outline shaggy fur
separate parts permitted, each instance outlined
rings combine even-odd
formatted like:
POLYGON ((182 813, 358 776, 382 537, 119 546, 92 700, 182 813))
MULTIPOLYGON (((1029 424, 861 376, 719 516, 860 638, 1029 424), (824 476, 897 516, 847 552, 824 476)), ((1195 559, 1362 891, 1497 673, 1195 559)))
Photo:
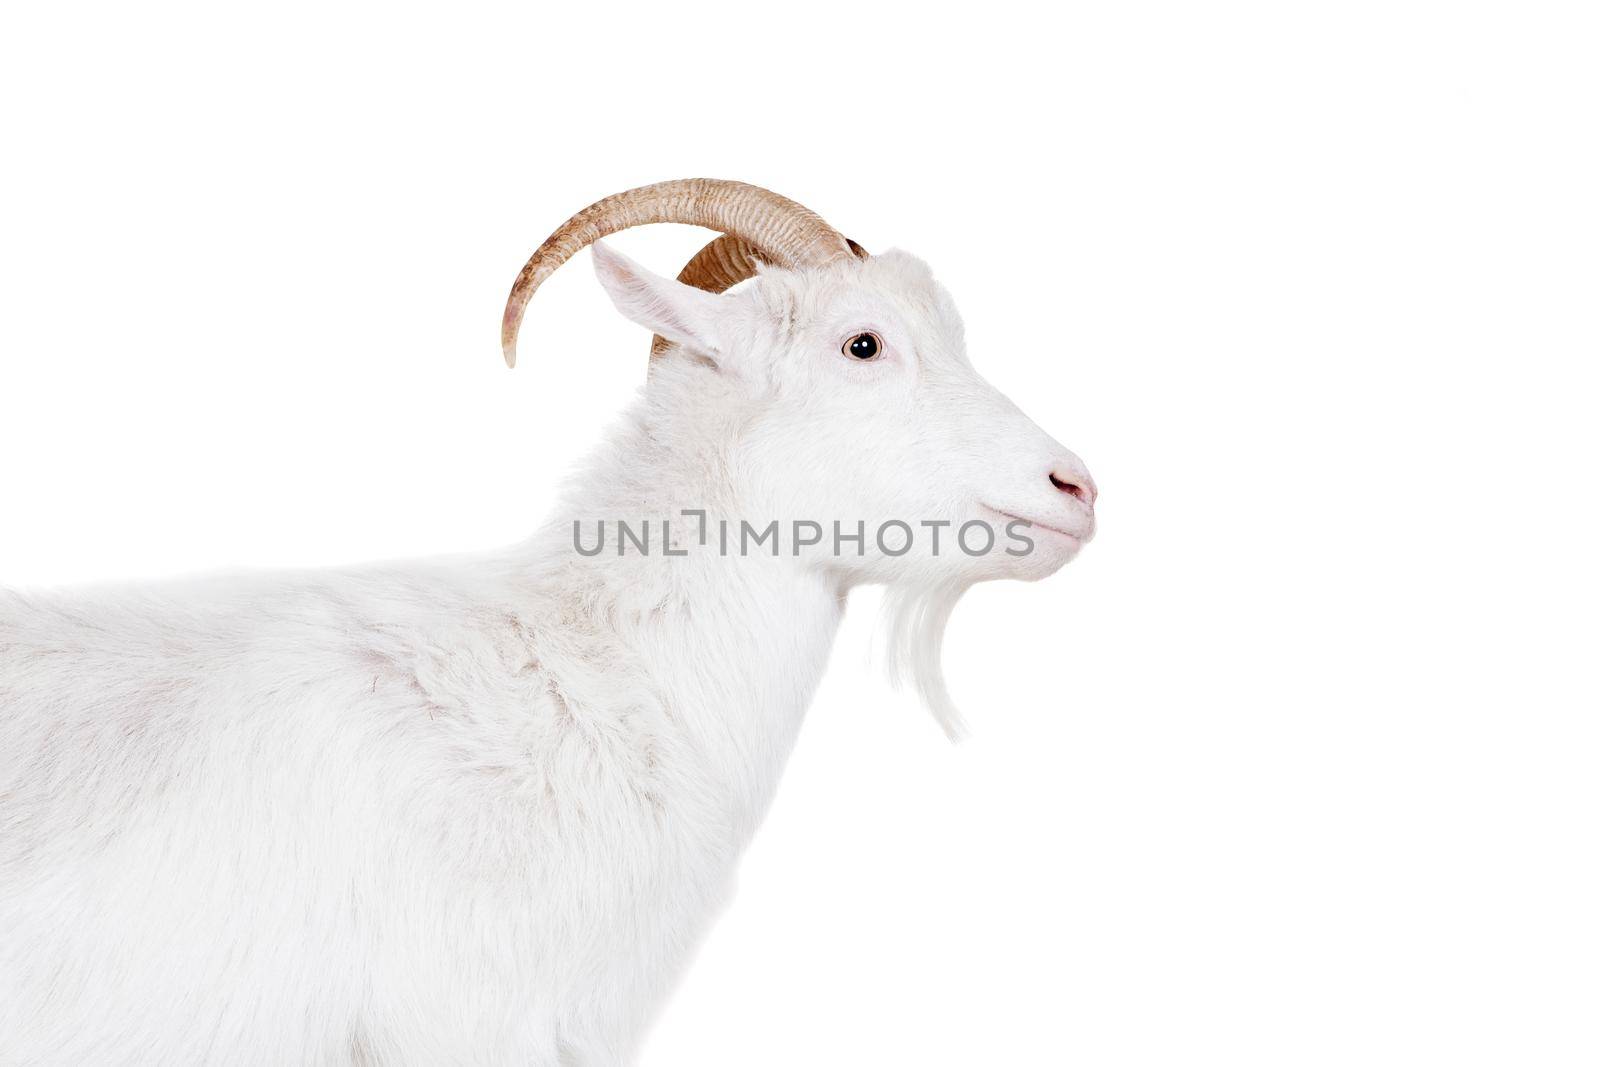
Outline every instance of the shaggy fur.
POLYGON ((825 663, 851 587, 886 582, 904 605, 896 648, 948 728, 957 721, 937 674, 937 637, 961 588, 988 577, 1042 577, 1064 564, 1093 532, 1092 510, 1049 485, 1049 470, 1089 483, 1079 463, 970 370, 954 308, 920 262, 897 253, 806 272, 774 271, 716 298, 663 280, 597 245, 598 273, 622 311, 677 344, 655 367, 648 389, 573 483, 548 526, 526 544, 485 558, 70 593, 0 593, 0 1064, 627 1064, 648 1019, 726 895, 736 861, 764 814, 825 663), (1056 526, 1024 557, 951 551, 887 555, 868 537, 861 554, 794 553, 786 527, 779 553, 721 554, 683 508, 727 520, 968 521, 990 508, 1056 526), (653 552, 574 552, 573 520, 651 522, 653 552), (850 362, 839 343, 864 328, 880 333, 888 351, 871 365, 850 362), (682 556, 659 552, 663 517, 682 556))

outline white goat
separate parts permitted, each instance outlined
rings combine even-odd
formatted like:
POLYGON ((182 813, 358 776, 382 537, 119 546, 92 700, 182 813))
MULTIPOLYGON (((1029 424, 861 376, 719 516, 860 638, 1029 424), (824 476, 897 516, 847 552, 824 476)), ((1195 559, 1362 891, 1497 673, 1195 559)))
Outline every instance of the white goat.
POLYGON ((623 315, 659 334, 648 386, 540 535, 496 555, 422 564, 66 594, 0 594, 0 1064, 622 1064, 727 890, 735 864, 767 808, 854 585, 885 582, 900 604, 897 633, 931 706, 954 729, 936 664, 939 633, 959 591, 977 580, 1052 574, 1092 535, 1094 486, 1082 464, 970 369, 956 312, 923 263, 898 251, 870 257, 795 203, 740 183, 686 180, 618 194, 577 215, 545 242, 513 289, 505 330, 508 361, 526 299, 552 269, 600 236, 640 222, 684 221, 724 231, 674 282, 594 244, 597 275, 623 315), (634 536, 589 555, 602 524, 622 520, 634 536), (778 519, 777 539, 750 543, 778 519))

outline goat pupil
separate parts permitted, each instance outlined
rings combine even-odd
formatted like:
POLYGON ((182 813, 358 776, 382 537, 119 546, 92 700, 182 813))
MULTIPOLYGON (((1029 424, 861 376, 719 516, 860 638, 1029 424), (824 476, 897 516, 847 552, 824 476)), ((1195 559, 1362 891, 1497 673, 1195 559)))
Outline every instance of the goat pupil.
POLYGON ((862 360, 872 359, 878 352, 878 344, 876 339, 872 334, 864 333, 854 338, 849 347, 850 356, 862 360))

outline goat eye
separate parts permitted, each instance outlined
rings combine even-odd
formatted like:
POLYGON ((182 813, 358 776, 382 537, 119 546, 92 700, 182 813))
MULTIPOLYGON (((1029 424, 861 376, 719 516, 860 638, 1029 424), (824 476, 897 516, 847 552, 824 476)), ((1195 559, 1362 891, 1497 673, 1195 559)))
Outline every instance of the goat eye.
POLYGON ((869 361, 875 359, 882 352, 882 343, 876 334, 869 332, 863 332, 850 339, 843 348, 843 353, 859 361, 869 361))

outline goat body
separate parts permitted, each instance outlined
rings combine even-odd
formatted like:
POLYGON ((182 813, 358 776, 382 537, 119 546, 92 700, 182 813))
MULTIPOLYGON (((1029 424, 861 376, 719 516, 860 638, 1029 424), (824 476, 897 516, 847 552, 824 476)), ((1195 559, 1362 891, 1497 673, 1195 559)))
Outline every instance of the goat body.
POLYGON ((719 560, 711 583, 695 560, 639 560, 619 582, 611 564, 522 552, 437 565, 205 583, 181 590, 0 598, 0 1063, 619 1063, 726 890, 734 862, 767 805, 841 617, 838 596, 761 558, 719 560))

